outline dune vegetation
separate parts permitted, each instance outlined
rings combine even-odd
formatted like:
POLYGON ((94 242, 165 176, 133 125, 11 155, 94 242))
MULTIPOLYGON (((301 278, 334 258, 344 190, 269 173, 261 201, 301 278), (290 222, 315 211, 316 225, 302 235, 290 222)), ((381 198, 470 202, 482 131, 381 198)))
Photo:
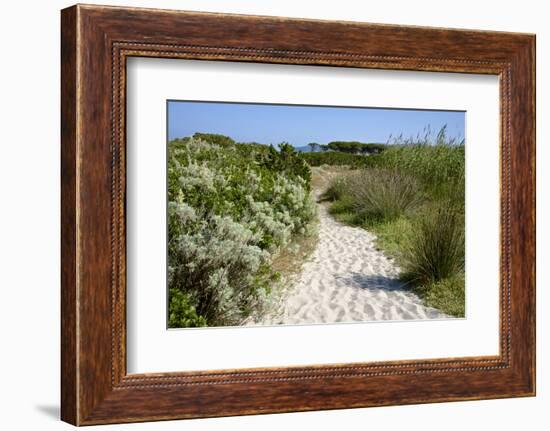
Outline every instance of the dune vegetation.
POLYGON ((197 134, 192 137, 173 140, 168 145, 168 245, 169 327, 185 327, 239 325, 248 318, 266 311, 276 296, 273 290, 280 276, 273 263, 304 237, 314 235, 316 207, 310 195, 310 168, 289 144, 281 144, 279 149, 252 143, 237 143, 227 136, 208 134, 197 134))
POLYGON ((446 137, 444 128, 437 135, 434 141, 397 139, 382 152, 366 157, 363 168, 352 169, 334 178, 323 197, 331 202, 330 211, 338 220, 356 226, 364 227, 377 235, 379 247, 396 259, 402 271, 401 278, 424 299, 426 305, 437 308, 449 315, 463 317, 465 310, 465 288, 464 284, 465 254, 464 222, 465 212, 465 157, 463 143, 446 137))
MULTIPOLYGON (((326 231, 327 226, 360 227, 374 234, 364 240, 392 259, 381 265, 386 269, 397 263, 399 279, 383 281, 393 287, 395 281, 431 310, 420 310, 418 315, 438 315, 436 311, 459 317, 464 316, 465 301, 464 274, 464 144, 447 138, 444 128, 433 140, 395 138, 386 145, 336 141, 323 146, 311 143, 322 151, 298 152, 291 144, 281 143, 278 148, 253 142, 240 143, 225 135, 202 133, 168 142, 168 326, 172 328, 253 324, 263 321, 279 322, 273 310, 280 309, 290 275, 299 271, 309 255, 326 256, 317 245, 319 214, 329 240, 338 242, 339 238, 326 231)), ((373 273, 356 282, 381 283, 373 273)), ((383 319, 393 318, 391 313, 381 310, 383 319)), ((296 303, 300 308, 305 294, 299 294, 296 303)), ((339 255, 330 255, 330 262, 338 263, 339 255)), ((301 321, 297 316, 286 316, 287 321, 301 321)), ((323 271, 311 269, 315 278, 323 271)), ((365 256, 375 256, 377 252, 364 252, 365 256)), ((346 230, 346 235, 362 237, 346 230)), ((323 258, 315 264, 323 265, 323 258)))
POLYGON ((343 153, 341 152, 332 151, 328 152, 313 152, 301 153, 301 157, 312 167, 317 167, 325 165, 334 166, 346 166, 356 168, 366 167, 367 161, 367 157, 360 154, 343 153))

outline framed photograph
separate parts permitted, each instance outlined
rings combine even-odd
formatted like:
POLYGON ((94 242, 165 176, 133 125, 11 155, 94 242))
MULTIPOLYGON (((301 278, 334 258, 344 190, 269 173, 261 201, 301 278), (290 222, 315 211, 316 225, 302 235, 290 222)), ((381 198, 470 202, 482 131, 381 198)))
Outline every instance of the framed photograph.
POLYGON ((82 5, 63 9, 61 31, 62 203, 62 351, 61 417, 73 425, 83 425, 529 396, 535 395, 535 35, 524 34, 82 5))

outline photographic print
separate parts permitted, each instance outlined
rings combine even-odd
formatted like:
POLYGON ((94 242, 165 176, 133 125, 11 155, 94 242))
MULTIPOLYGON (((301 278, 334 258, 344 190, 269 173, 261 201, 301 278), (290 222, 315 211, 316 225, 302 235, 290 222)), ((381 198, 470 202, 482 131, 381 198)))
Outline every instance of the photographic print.
POLYGON ((167 104, 167 230, 168 285, 167 326, 171 328, 339 323, 464 318, 465 310, 465 111, 456 111, 169 100, 167 104))

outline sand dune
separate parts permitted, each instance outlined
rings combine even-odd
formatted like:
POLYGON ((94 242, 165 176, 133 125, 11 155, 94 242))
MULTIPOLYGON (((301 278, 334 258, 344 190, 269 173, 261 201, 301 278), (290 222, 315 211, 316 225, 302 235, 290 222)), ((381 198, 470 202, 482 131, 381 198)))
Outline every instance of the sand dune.
MULTIPOLYGON (((363 229, 347 226, 334 220, 327 210, 327 204, 319 203, 319 214, 320 222, 319 241, 316 249, 308 261, 304 263, 301 273, 293 278, 293 285, 281 304, 276 315, 265 319, 261 324, 295 324, 387 320, 424 319, 445 318, 449 317, 436 309, 424 306, 420 298, 404 286, 398 278, 399 269, 393 261, 376 248, 374 235, 363 229)), ((318 198, 320 189, 313 191, 318 198)))

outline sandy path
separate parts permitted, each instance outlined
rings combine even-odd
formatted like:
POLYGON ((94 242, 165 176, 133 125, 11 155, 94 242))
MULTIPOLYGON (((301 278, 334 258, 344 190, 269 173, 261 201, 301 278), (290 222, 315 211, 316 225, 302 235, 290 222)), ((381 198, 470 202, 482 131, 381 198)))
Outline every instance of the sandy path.
MULTIPOLYGON (((284 301, 276 317, 262 324, 291 324, 387 320, 424 319, 445 318, 449 317, 435 309, 424 306, 420 298, 405 288, 398 278, 399 269, 393 261, 376 248, 374 235, 363 229, 344 225, 338 222, 328 213, 327 204, 319 203, 320 226, 318 245, 311 257, 302 267, 302 272, 294 278, 294 286, 284 301)), ((318 198, 323 181, 314 194, 318 198)))

